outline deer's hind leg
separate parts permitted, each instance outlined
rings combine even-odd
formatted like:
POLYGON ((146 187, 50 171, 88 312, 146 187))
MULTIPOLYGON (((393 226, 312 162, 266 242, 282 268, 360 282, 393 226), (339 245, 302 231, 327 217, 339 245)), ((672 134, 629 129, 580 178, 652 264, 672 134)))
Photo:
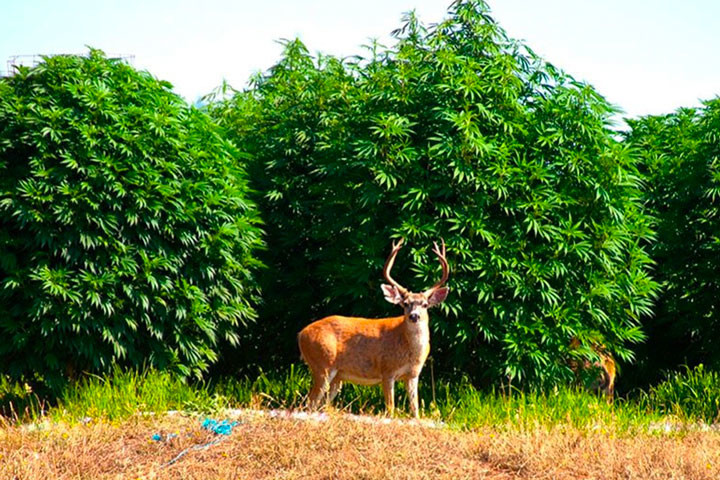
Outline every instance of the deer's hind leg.
POLYGON ((327 370, 317 371, 313 370, 312 373, 313 383, 308 398, 308 406, 310 409, 314 409, 318 408, 327 386, 327 378, 328 372, 327 370))
POLYGON ((313 385, 309 394, 308 405, 310 409, 316 409, 321 405, 322 401, 329 389, 332 396, 332 386, 334 382, 337 370, 322 369, 324 370, 314 371, 312 372, 313 380, 313 385))
POLYGON ((330 383, 328 395, 328 403, 332 403, 335 398, 341 389, 342 387, 342 381, 336 375, 330 383))

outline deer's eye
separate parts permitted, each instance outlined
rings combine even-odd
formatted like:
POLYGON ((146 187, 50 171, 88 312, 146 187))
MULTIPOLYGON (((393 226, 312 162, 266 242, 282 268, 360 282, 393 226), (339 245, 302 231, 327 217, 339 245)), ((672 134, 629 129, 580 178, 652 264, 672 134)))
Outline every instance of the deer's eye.
POLYGON ((427 301, 424 301, 422 304, 422 308, 428 308, 428 304, 429 305, 427 301))

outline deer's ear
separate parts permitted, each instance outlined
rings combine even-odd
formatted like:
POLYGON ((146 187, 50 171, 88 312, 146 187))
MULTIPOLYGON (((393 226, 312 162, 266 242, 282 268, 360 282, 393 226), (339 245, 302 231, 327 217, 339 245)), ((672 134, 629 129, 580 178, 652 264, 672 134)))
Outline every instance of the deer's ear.
POLYGON ((428 302, 429 306, 433 306, 443 302, 446 298, 449 292, 449 287, 441 287, 434 290, 428 298, 428 302))
POLYGON ((402 302, 403 298, 398 289, 394 286, 389 285, 385 284, 382 284, 381 287, 385 297, 387 301, 394 304, 398 304, 402 302))

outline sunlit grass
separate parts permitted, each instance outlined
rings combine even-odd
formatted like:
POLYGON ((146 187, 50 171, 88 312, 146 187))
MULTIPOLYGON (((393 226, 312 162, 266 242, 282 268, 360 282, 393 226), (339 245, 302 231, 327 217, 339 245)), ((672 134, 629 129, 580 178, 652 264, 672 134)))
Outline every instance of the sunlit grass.
POLYGON ((645 428, 650 424, 661 420, 661 416, 648 409, 643 405, 632 400, 618 399, 611 403, 604 398, 577 388, 563 388, 547 393, 512 390, 506 393, 492 392, 481 392, 468 385, 461 386, 457 391, 451 391, 451 386, 447 385, 438 405, 441 415, 449 424, 467 428, 475 428, 483 426, 505 426, 515 429, 534 429, 538 427, 555 427, 561 425, 583 430, 601 430, 611 428, 615 431, 622 432, 640 428, 645 428))
POLYGON ((88 376, 66 388, 57 402, 57 406, 50 410, 50 416, 76 419, 102 417, 114 420, 137 414, 163 412, 170 410, 184 410, 203 411, 216 410, 230 405, 225 398, 215 393, 209 385, 201 383, 189 383, 168 373, 151 370, 141 372, 130 370, 115 369, 108 377, 88 376))
MULTIPOLYGON (((684 422, 711 421, 717 418, 717 410, 711 411, 717 399, 713 394, 714 383, 707 372, 688 371, 686 376, 677 375, 652 389, 650 394, 642 394, 629 398, 617 398, 611 403, 602 397, 581 389, 568 387, 546 392, 523 391, 515 389, 500 391, 479 391, 465 380, 451 382, 439 381, 433 386, 429 381, 421 382, 419 392, 422 415, 456 428, 467 429, 487 427, 526 430, 545 428, 567 427, 584 431, 611 431, 617 433, 645 430, 670 418, 684 422), (705 386, 701 393, 708 398, 702 402, 697 398, 691 403, 684 391, 699 385, 705 386)), ((261 372, 253 378, 227 378, 211 382, 190 382, 167 373, 153 370, 139 371, 116 369, 106 377, 88 376, 71 384, 54 401, 43 401, 23 384, 0 380, 0 403, 4 418, 13 422, 32 422, 44 418, 73 422, 94 419, 120 420, 136 415, 145 415, 177 410, 193 413, 218 411, 228 408, 298 409, 303 407, 311 384, 310 376, 305 366, 292 365, 287 370, 269 373, 261 372)), ((346 384, 334 404, 335 409, 346 412, 365 414, 384 414, 385 410, 381 388, 346 384)), ((401 381, 396 390, 397 417, 408 417, 407 395, 401 381)))

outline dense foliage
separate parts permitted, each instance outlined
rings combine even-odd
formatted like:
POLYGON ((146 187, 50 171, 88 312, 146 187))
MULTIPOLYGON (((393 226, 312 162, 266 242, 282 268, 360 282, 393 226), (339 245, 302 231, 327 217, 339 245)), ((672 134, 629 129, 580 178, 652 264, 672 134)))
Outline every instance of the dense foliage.
POLYGON ((372 317, 400 313, 381 296, 382 268, 393 238, 406 237, 393 276, 415 292, 428 287, 440 276, 430 245, 442 236, 447 244, 451 271, 449 300, 431 314, 434 367, 466 373, 472 381, 546 386, 576 377, 569 366, 597 359, 592 347, 601 345, 625 364, 637 353, 638 364, 624 369, 620 385, 647 386, 682 364, 720 370, 720 354, 712 342, 720 335, 718 263, 720 256, 720 99, 705 102, 705 107, 627 121, 631 129, 621 141, 610 125, 616 111, 593 89, 538 58, 530 49, 506 36, 481 0, 454 2, 446 21, 427 29, 410 13, 389 48, 373 42, 364 57, 313 57, 299 40, 286 42, 284 56, 268 73, 257 76, 248 90, 208 103, 205 113, 189 107, 163 83, 95 50, 87 57, 59 56, 0 80, 0 312, 0 360, 10 379, 58 385, 78 372, 106 372, 112 365, 166 367, 184 375, 201 373, 220 356, 219 345, 239 346, 222 363, 225 371, 261 364, 272 368, 297 361, 296 332, 313 319, 334 313, 372 317), (259 323, 254 321, 258 282, 265 292, 259 323), (268 250, 260 252, 260 215, 266 223, 268 250), (261 272, 258 254, 269 267, 261 272))
POLYGON ((190 108, 170 90, 170 85, 93 50, 88 57, 52 56, 33 69, 21 68, 16 74, 0 80, 0 312, 0 363, 10 376, 56 385, 73 373, 107 371, 113 363, 171 368, 183 374, 198 374, 217 358, 218 342, 239 342, 245 325, 257 316, 251 304, 256 294, 253 273, 259 263, 252 257, 261 240, 255 207, 247 198, 248 189, 237 151, 206 114, 190 108))
POLYGON ((703 363, 712 368, 720 368, 720 352, 714 342, 720 335, 720 312, 717 307, 720 293, 720 214, 717 209, 720 204, 720 99, 714 99, 699 109, 682 109, 675 113, 662 116, 652 116, 628 122, 632 129, 626 141, 635 147, 642 163, 647 185, 647 203, 657 220, 657 240, 652 247, 651 254, 657 263, 656 276, 664 287, 653 316, 647 323, 649 338, 641 353, 639 373, 645 380, 653 380, 664 370, 683 364, 692 365, 703 363))
POLYGON ((395 35, 397 42, 391 49, 372 44, 368 58, 313 58, 299 41, 287 42, 283 59, 266 75, 256 78, 252 88, 210 108, 211 113, 233 132, 235 140, 254 156, 248 167, 268 233, 267 274, 262 282, 267 301, 261 314, 269 326, 264 338, 285 341, 277 352, 295 360, 294 333, 311 320, 332 313, 374 316, 396 311, 383 302, 380 290, 382 266, 392 238, 405 237, 410 245, 399 256, 394 277, 415 291, 429 286, 440 273, 428 246, 440 236, 446 239, 451 266, 450 297, 431 317, 435 360, 496 384, 502 378, 542 385, 570 378, 569 355, 593 359, 592 344, 603 344, 623 361, 632 358, 631 344, 643 339, 640 318, 649 313, 656 284, 647 276, 650 262, 644 244, 653 235, 641 202, 640 179, 630 150, 614 139, 608 124, 614 108, 592 89, 540 60, 529 48, 507 38, 481 1, 455 2, 447 20, 427 30, 411 15, 395 35), (572 336, 581 340, 581 349, 569 350, 572 336))

